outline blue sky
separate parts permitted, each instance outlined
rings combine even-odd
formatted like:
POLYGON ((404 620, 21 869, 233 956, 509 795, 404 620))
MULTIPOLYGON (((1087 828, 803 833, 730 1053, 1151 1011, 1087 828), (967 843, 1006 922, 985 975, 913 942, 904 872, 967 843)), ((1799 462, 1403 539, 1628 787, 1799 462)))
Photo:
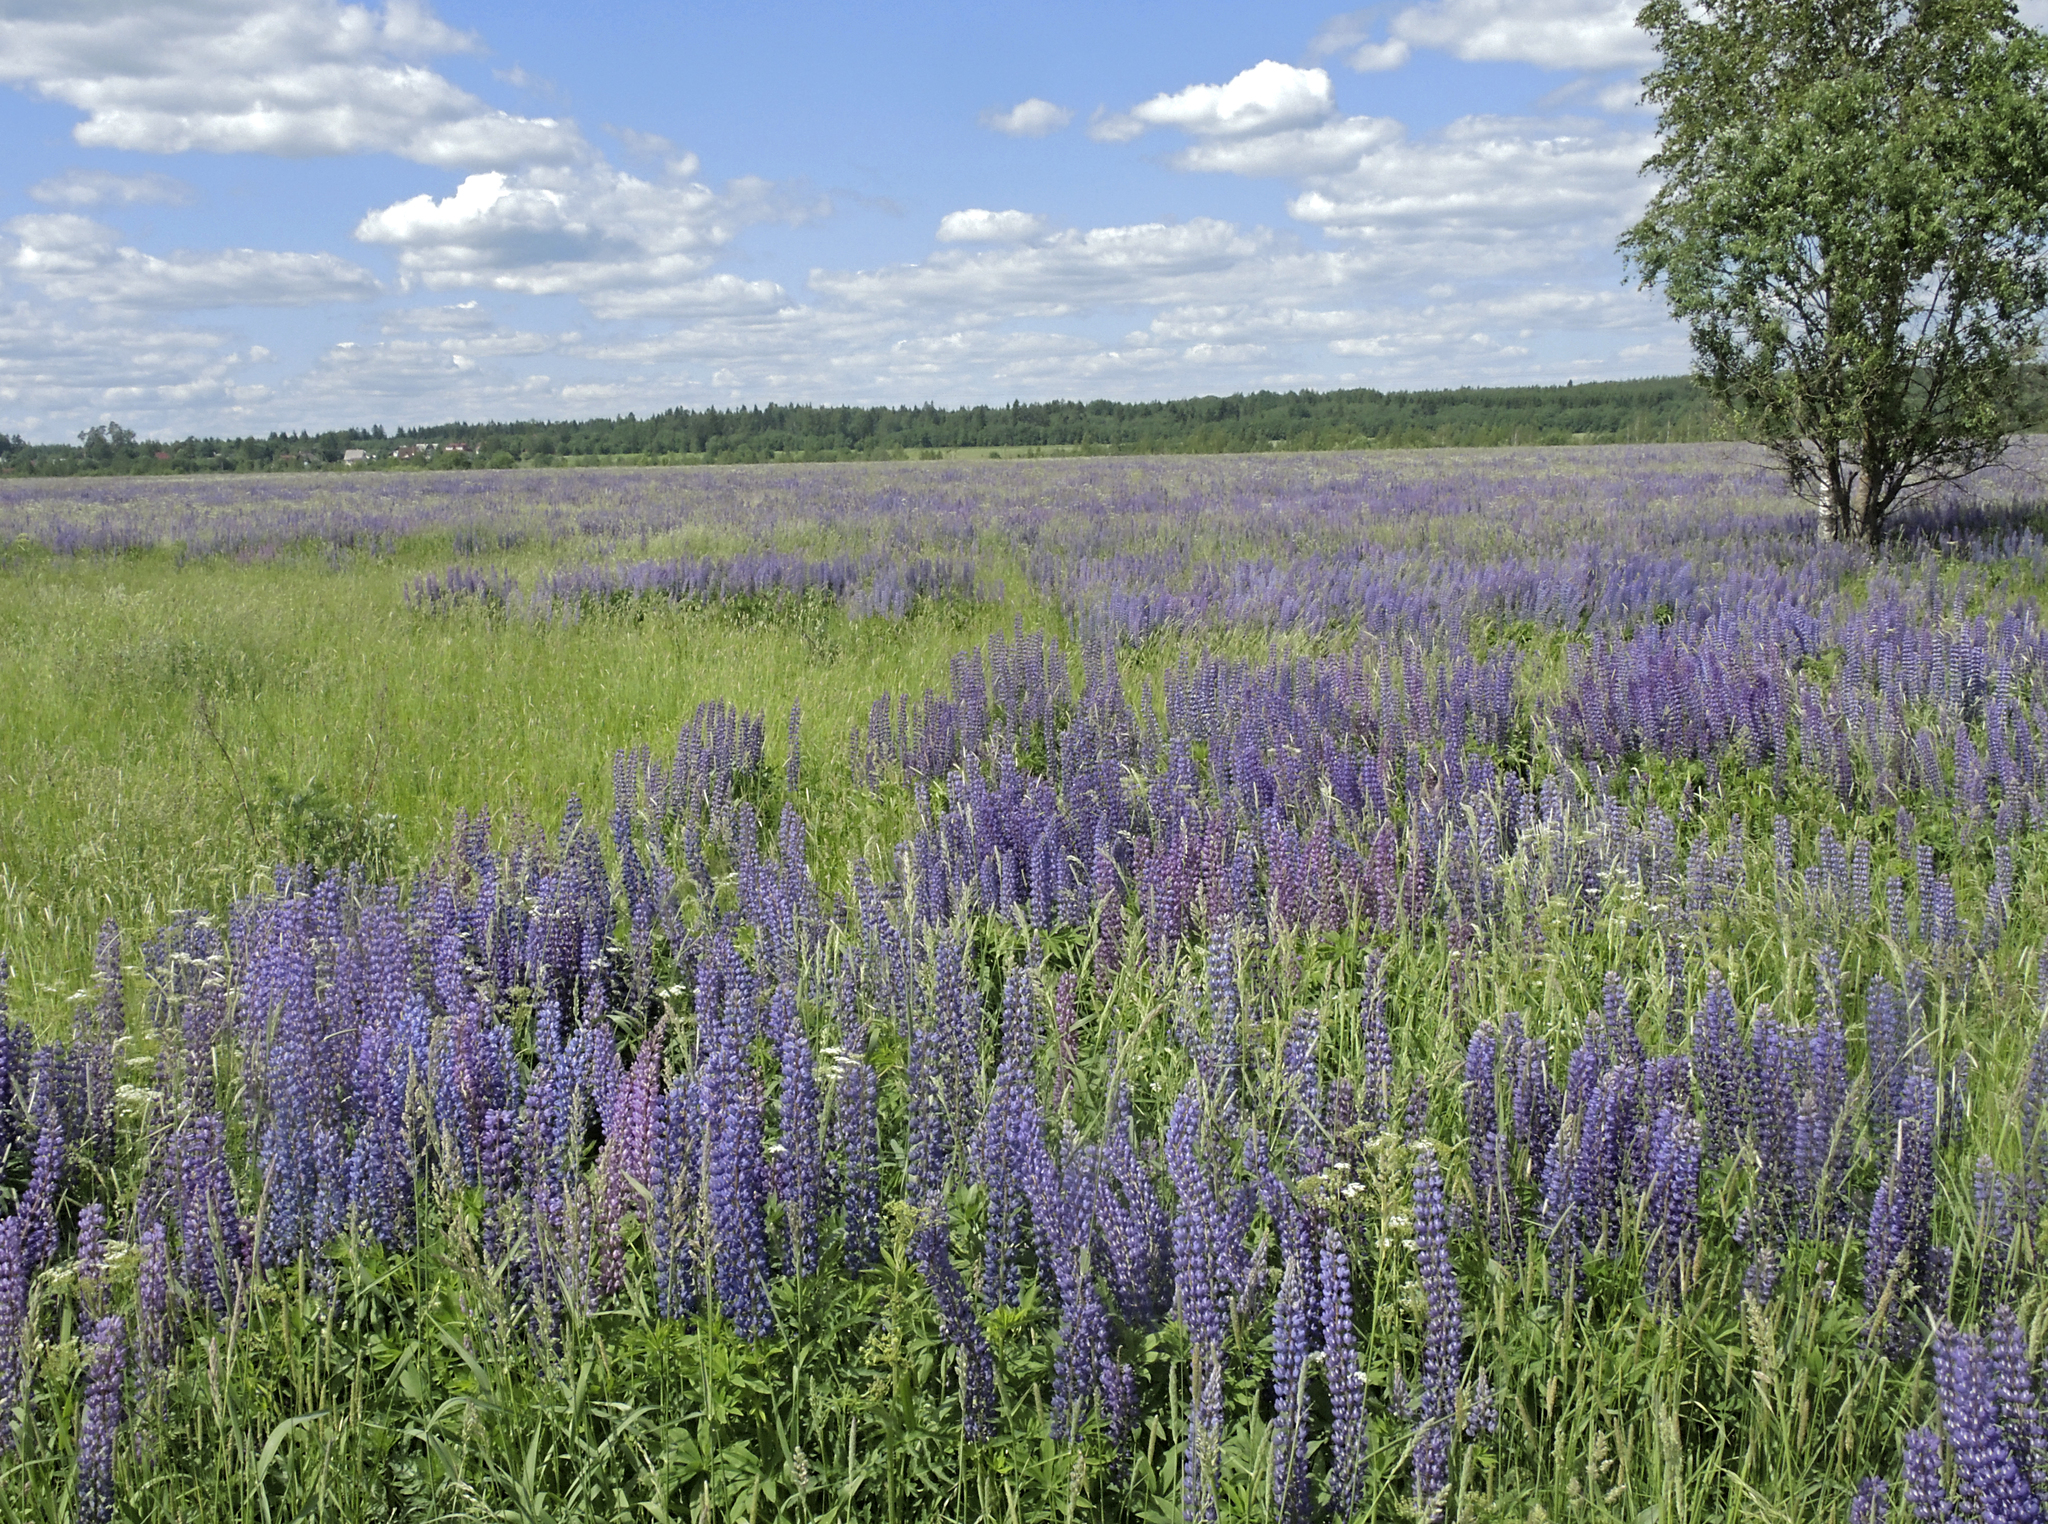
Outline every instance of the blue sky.
POLYGON ((1637 173, 1655 125, 1634 103, 1648 51, 1628 6, 1593 0, 1425 0, 1347 13, 1298 4, 746 5, 337 4, 332 0, 0 0, 0 135, 12 148, 0 187, 0 429, 53 440, 108 418, 161 435, 611 413, 765 401, 966 403, 1061 397, 1159 397, 1255 388, 1480 384, 1675 373, 1687 356, 1658 299, 1628 284, 1612 246, 1650 189, 1637 173))

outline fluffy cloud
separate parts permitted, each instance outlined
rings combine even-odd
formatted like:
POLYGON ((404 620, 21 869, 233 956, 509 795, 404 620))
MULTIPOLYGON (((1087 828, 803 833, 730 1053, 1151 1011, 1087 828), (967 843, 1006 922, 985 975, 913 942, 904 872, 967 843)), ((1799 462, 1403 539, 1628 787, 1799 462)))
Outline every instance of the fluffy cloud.
POLYGON ((193 188, 179 179, 157 173, 122 175, 100 170, 75 168, 30 186, 28 193, 32 200, 48 205, 79 207, 114 204, 147 204, 174 205, 189 204, 194 198, 193 188))
POLYGON ((416 332, 425 333, 469 333, 487 331, 495 326, 494 317, 475 300, 441 306, 399 309, 387 312, 382 317, 383 331, 388 334, 416 332))
MULTIPOLYGON (((1028 245, 970 251, 944 250, 925 262, 857 272, 812 271, 810 289, 852 311, 879 316, 919 312, 975 324, 1005 318, 1058 316, 1104 306, 1191 300, 1218 282, 1239 280, 1251 265, 1274 277, 1272 233, 1199 217, 1179 224, 1154 223, 1065 231, 1028 245)), ((1313 264, 1320 256, 1290 253, 1287 259, 1313 264)))
POLYGON ((373 343, 346 342, 330 346, 308 369, 281 389, 271 408, 282 416, 306 418, 362 417, 366 408, 415 421, 440 421, 464 417, 516 417, 559 412, 559 386, 548 373, 508 361, 531 360, 557 349, 558 338, 514 332, 440 341, 396 339, 373 343))
POLYGON ((1221 85, 1195 84, 1175 93, 1158 95, 1122 114, 1100 117, 1090 128, 1091 135, 1104 142, 1128 141, 1154 126, 1174 126, 1199 137, 1245 137, 1310 126, 1329 117, 1336 108, 1330 76, 1321 68, 1305 69, 1265 59, 1221 85))
POLYGON ((1650 188, 1637 172, 1653 141, 1647 132, 1588 121, 1470 117, 1429 136, 1388 140, 1342 172, 1310 175, 1288 208, 1292 215, 1336 235, 1367 240, 1383 252, 1404 247, 1418 264, 1433 262, 1471 274, 1539 270, 1547 263, 1575 258, 1590 244, 1606 246, 1639 209, 1650 188))
POLYGON ((937 237, 940 242, 1022 242, 1038 236, 1046 227, 1045 219, 1037 215, 1017 210, 991 211, 979 207, 948 213, 938 224, 937 237))
POLYGON ((1398 12, 1389 25, 1390 36, 1413 46, 1440 49, 1466 61, 1517 61, 1552 69, 1598 69, 1645 65, 1656 57, 1648 37, 1634 25, 1638 5, 1632 0, 1434 0, 1398 12))
POLYGON ((1064 128, 1071 122, 1074 113, 1069 109, 1033 96, 1004 111, 985 111, 980 116, 981 125, 1009 136, 1034 138, 1043 137, 1064 128))
POLYGON ((612 320, 692 317, 707 312, 752 313, 776 311, 789 303, 789 296, 777 282, 764 279, 751 280, 721 271, 696 279, 641 288, 597 291, 584 296, 585 304, 596 317, 612 320))
POLYGON ((331 254, 251 250, 178 251, 161 258, 119 243, 116 230, 74 213, 46 213, 17 217, 6 224, 5 265, 15 276, 55 300, 143 311, 158 311, 245 306, 306 306, 328 301, 364 299, 376 295, 377 283, 370 273, 331 254))
MULTIPOLYGON (((1193 139, 1167 158, 1179 170, 1291 179, 1298 188, 1287 209, 1297 219, 1359 246, 1361 256, 1381 278, 1449 265, 1471 276, 1536 275, 1557 264, 1580 262, 1595 245, 1603 250, 1638 211, 1649 189, 1638 173, 1654 139, 1640 123, 1560 117, 1469 116, 1427 135, 1411 136, 1398 120, 1366 116, 1338 117, 1327 73, 1265 62, 1222 85, 1195 85, 1097 125, 1098 135, 1114 138, 1151 125, 1178 125, 1193 139)), ((1355 42, 1354 18, 1341 18, 1317 42, 1323 49, 1355 42)))
POLYGON ((223 335, 184 329, 160 329, 127 321, 85 321, 52 313, 46 304, 23 303, 0 308, 0 415, 7 427, 40 438, 66 438, 83 423, 111 415, 147 432, 200 416, 215 421, 238 403, 262 392, 236 382, 244 362, 223 335))
POLYGON ((1354 168, 1370 154, 1397 144, 1406 136, 1402 124, 1391 119, 1360 116, 1248 138, 1207 140, 1193 144, 1168 158, 1173 167, 1191 171, 1288 178, 1341 172, 1354 168))
POLYGON ((1339 56, 1354 70, 1373 73, 1403 66, 1417 47, 1439 50, 1466 61, 1531 63, 1547 69, 1597 70, 1645 65, 1656 56, 1647 35, 1635 26, 1636 0, 1429 0, 1397 10, 1385 25, 1385 36, 1373 36, 1380 11, 1368 10, 1338 15, 1323 27, 1309 47, 1317 57, 1339 56))
POLYGON ((0 15, 0 78, 85 113, 73 134, 81 145, 155 152, 255 152, 299 157, 375 151, 441 166, 469 168, 568 163, 588 152, 573 124, 512 114, 489 106, 425 65, 433 55, 474 50, 475 39, 446 27, 418 0, 390 0, 382 11, 327 0, 120 0, 84 8, 69 0, 25 0, 0 15))
POLYGON ((354 230, 358 240, 394 248, 405 283, 435 289, 470 287, 531 294, 584 294, 677 287, 703 274, 717 254, 746 223, 804 214, 782 201, 766 182, 738 179, 719 192, 688 179, 648 180, 601 165, 569 169, 537 169, 515 174, 494 171, 468 176, 448 197, 417 196, 372 212, 354 230))

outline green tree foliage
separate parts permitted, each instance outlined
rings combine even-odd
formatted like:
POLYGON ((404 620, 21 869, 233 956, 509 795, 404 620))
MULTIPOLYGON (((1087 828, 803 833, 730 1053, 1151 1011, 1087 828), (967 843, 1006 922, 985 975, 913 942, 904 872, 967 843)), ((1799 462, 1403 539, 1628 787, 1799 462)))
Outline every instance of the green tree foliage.
POLYGON ((1823 535, 1877 541, 1893 505, 1919 485, 1961 477, 1995 461, 2023 417, 2023 363, 2035 355, 2048 296, 2048 39, 2021 25, 2007 0, 1650 0, 1637 20, 1657 41, 1662 64, 1645 79, 1644 100, 1659 109, 1660 146, 1644 167, 1663 183, 1621 246, 1646 285, 1662 284, 1674 314, 1690 328, 1698 379, 1746 435, 1769 445, 1783 462, 1793 489, 1817 504, 1823 535))
POLYGON ((168 447, 149 442, 117 445, 102 432, 99 445, 28 445, 0 469, 20 474, 297 470, 339 463, 348 448, 364 448, 384 464, 437 469, 516 465, 894 459, 947 451, 1133 454, 1654 441, 1695 442, 1715 437, 1718 425, 1706 396, 1686 377, 1564 385, 1387 392, 1372 389, 1250 393, 1144 402, 1059 401, 951 408, 790 405, 695 409, 579 421, 455 422, 401 430, 387 437, 382 427, 235 439, 192 438, 168 447), (408 446, 435 446, 399 461, 392 451, 408 446))

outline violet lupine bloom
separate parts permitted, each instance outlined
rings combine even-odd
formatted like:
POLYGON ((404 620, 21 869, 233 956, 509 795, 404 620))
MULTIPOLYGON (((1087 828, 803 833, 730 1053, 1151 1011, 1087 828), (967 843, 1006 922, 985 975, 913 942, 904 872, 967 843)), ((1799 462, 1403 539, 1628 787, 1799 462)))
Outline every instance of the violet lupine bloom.
POLYGON ((1412 1168, 1414 1227, 1418 1268, 1427 1308, 1417 1434, 1414 1447, 1414 1476, 1417 1506, 1425 1518, 1438 1518, 1450 1481, 1450 1458, 1464 1338, 1462 1301, 1449 1254, 1447 1211, 1441 1170, 1431 1149, 1418 1149, 1412 1168))
POLYGON ((1984 1338, 1994 1378, 1999 1426, 2013 1452, 2015 1462, 2037 1500, 2048 1495, 2048 1428, 2035 1387, 2026 1338, 2010 1306, 1998 1306, 1988 1319, 1984 1338))
POLYGON ((1867 1475, 1859 1485, 1851 1503, 1849 1524, 1887 1524, 1889 1513, 1886 1482, 1882 1477, 1867 1475))
POLYGON ((822 1108, 816 1080, 814 1056, 793 993, 786 986, 778 988, 769 1005, 769 1032, 776 1049, 780 1071, 779 1132, 780 1153, 775 1158, 775 1187, 784 1209, 785 1271, 800 1277, 815 1272, 818 1262, 818 1229, 823 1195, 822 1108))
POLYGON ((833 1103, 832 1123, 842 1220, 842 1267, 856 1274, 879 1259, 879 1138, 876 1108, 877 1075, 865 1058, 865 1032, 861 1028, 859 1048, 853 1046, 853 1034, 842 1016, 841 1039, 851 1060, 839 1076, 833 1103))
MULTIPOLYGON (((1008 1053, 1000 1066, 975 1143, 975 1164, 987 1198, 982 1294, 992 1306, 1017 1306, 1021 1292, 1020 1263, 1034 1217, 1032 1188, 1050 1168, 1029 1058, 1008 1053)), ((1012 987, 1023 977, 1021 970, 1011 973, 1012 987)), ((1053 1288, 1048 1280, 1043 1287, 1049 1294, 1053 1288)), ((1062 1253, 1078 1246, 1062 1245, 1062 1253)))
POLYGON ((1519 1016, 1511 1012, 1504 1022, 1504 1039, 1513 1074, 1511 1109, 1514 1140, 1531 1159, 1539 1162, 1546 1158, 1559 1126, 1561 1100, 1549 1072, 1549 1052, 1547 1040, 1525 1036, 1519 1016))
MULTIPOLYGON (((1909 1072, 1909 1058, 1919 1038, 1914 1012, 1897 990, 1881 976, 1872 980, 1865 994, 1865 1026, 1869 1081, 1867 1125, 1873 1137, 1889 1137, 1901 1112, 1901 1091, 1909 1072)), ((2026 1112, 2023 1101, 2023 1133, 2026 1112)))
POLYGON ((1095 1203, 1097 1231, 1108 1258, 1105 1267, 1119 1313, 1128 1326, 1149 1331, 1165 1316, 1172 1299, 1173 1232, 1171 1222, 1160 1201, 1145 1155, 1141 1155, 1133 1128, 1128 1089, 1120 1082, 1112 1096, 1103 1140, 1101 1189, 1095 1203))
POLYGON ((120 933, 117 923, 110 918, 102 926, 96 947, 95 978, 99 993, 90 1014, 82 1005, 75 1013, 71 1056, 82 1082, 76 1141, 81 1152, 103 1171, 112 1165, 115 1145, 114 1095, 117 1082, 115 1047, 126 1031, 120 933))
POLYGON ((1104 1354, 1099 1377, 1101 1400, 1109 1444, 1120 1462, 1128 1463, 1130 1457, 1131 1439, 1138 1415, 1138 1396, 1135 1370, 1111 1352, 1104 1354))
POLYGON ((1231 929, 1226 925, 1212 931, 1205 954, 1211 1028, 1207 1040, 1192 1042, 1197 1068, 1208 1095, 1226 1100, 1235 1093, 1238 1066, 1240 1007, 1237 965, 1231 929))
POLYGON ((1074 1295, 1062 1297, 1060 1327, 1055 1358, 1052 1398, 1051 1431, 1054 1440, 1070 1441, 1080 1438, 1090 1397, 1099 1395, 1101 1376, 1110 1353, 1108 1318, 1092 1280, 1080 1284, 1074 1295))
POLYGON ((1903 1443, 1903 1491, 1918 1524, 1946 1524, 1956 1516, 1955 1502, 1948 1493, 1944 1470, 1943 1441, 1932 1425, 1922 1425, 1907 1431, 1903 1443))
POLYGON ((1706 1157, 1713 1161, 1727 1156, 1737 1148, 1747 1129, 1748 1044, 1740 1029, 1734 1000, 1717 970, 1709 974, 1708 987, 1693 1018, 1693 1062, 1702 1087, 1702 1140, 1706 1157))
POLYGON ((721 1310, 749 1340, 765 1335, 773 1320, 767 1294, 766 1165, 758 1079, 738 1033, 721 1034, 703 1072, 709 1157, 706 1168, 710 1197, 714 1285, 721 1310))
POLYGON ((103 1310, 105 1287, 105 1238, 106 1208, 101 1202, 91 1202, 81 1209, 78 1217, 76 1262, 81 1309, 88 1318, 97 1318, 103 1310))
POLYGON ((1873 1197, 1865 1239, 1863 1280, 1865 1305, 1871 1317, 1870 1336, 1878 1347, 1897 1352, 1909 1337, 1903 1314, 1910 1295, 1927 1301, 1935 1296, 1938 1268, 1932 1242, 1932 1222, 1935 1188, 1933 1150, 1935 1086, 1925 1069, 1915 1071, 1902 1088, 1904 1112, 1896 1123, 1890 1166, 1873 1197))
POLYGON ((1333 1515, 1342 1524, 1354 1515, 1361 1501, 1368 1436, 1363 1373, 1359 1366, 1349 1260, 1342 1239, 1334 1226, 1324 1230, 1321 1248, 1322 1307, 1321 1314, 1324 1371, 1331 1404, 1332 1426, 1329 1482, 1333 1515))
POLYGON ((1306 1375, 1310 1349, 1309 1320, 1300 1262, 1290 1255, 1284 1267, 1273 1316, 1273 1401, 1271 1494, 1275 1513, 1282 1524, 1297 1524, 1310 1516, 1312 1501, 1309 1465, 1308 1407, 1306 1401, 1306 1375))
POLYGON ((140 1257, 137 1281, 137 1307, 142 1358, 152 1367, 162 1366, 168 1357, 170 1340, 169 1313, 169 1255, 167 1233, 161 1221, 151 1222, 139 1237, 140 1257))
POLYGON ((1681 1296, 1685 1266, 1697 1237, 1698 1191, 1702 1152, 1699 1124, 1675 1106, 1662 1107, 1651 1126, 1650 1185, 1645 1198, 1644 1232, 1646 1243, 1643 1275, 1646 1295, 1654 1302, 1675 1303, 1681 1296))
POLYGON ((506 1205, 516 1194, 518 1162, 518 1114, 505 1108, 492 1108, 486 1112, 483 1124, 480 1170, 484 1195, 482 1231, 482 1248, 487 1263, 497 1263, 502 1257, 506 1205))
POLYGON ((83 1524, 105 1524, 112 1518, 115 1502, 113 1473, 116 1437, 121 1424, 127 1355, 127 1332, 124 1318, 110 1315, 95 1322, 90 1336, 78 1453, 78 1516, 83 1524))
MULTIPOLYGON (((915 1206, 941 1195, 953 1161, 954 1137, 947 1101, 945 1045, 935 1024, 907 1017, 908 1048, 906 1082, 908 1091, 909 1131, 905 1194, 915 1206)), ((941 967, 946 959, 942 950, 941 967)))
POLYGON ((944 1338, 957 1352, 961 1369, 963 1428, 967 1438, 977 1440, 989 1437, 999 1412, 993 1353, 974 1313, 964 1280, 952 1259, 946 1220, 939 1209, 927 1209, 911 1241, 911 1254, 937 1306, 944 1338))
MULTIPOLYGON (((641 1191, 653 1181, 652 1156, 659 1103, 657 1084, 666 1028, 664 1017, 642 1041, 634 1063, 619 1084, 604 1122, 606 1138, 601 1159, 602 1193, 598 1199, 599 1262, 595 1291, 601 1297, 616 1295, 624 1285, 624 1224, 637 1209, 641 1191)), ((486 1112, 486 1149, 492 1136, 491 1117, 510 1113, 486 1112)), ((508 1146, 511 1140, 509 1127, 503 1135, 508 1146)))
POLYGON ((1175 1296, 1178 1313, 1197 1346, 1219 1356, 1229 1325, 1229 1295, 1223 1264, 1227 1231, 1223 1208, 1204 1162, 1201 1138, 1203 1128, 1202 1107, 1197 1091, 1199 1080, 1192 1077, 1175 1104, 1169 1122, 1166 1153, 1169 1174, 1177 1199, 1172 1228, 1175 1296))
POLYGON ((218 1116, 203 1113, 190 1119, 175 1137, 172 1151, 176 1169, 181 1276, 185 1288, 218 1313, 227 1309, 232 1283, 247 1264, 249 1250, 226 1157, 224 1124, 218 1116))
POLYGON ((0 1222, 0 1452, 12 1452, 16 1442, 11 1415, 25 1401, 23 1344, 27 1320, 27 1305, 32 1273, 24 1242, 27 1225, 18 1212, 0 1222))
POLYGON ((1468 1046, 1464 1074, 1464 1099, 1469 1146, 1468 1163, 1473 1190, 1480 1207, 1487 1237, 1497 1258, 1514 1259, 1520 1247, 1518 1207, 1510 1176, 1509 1144, 1500 1127, 1500 1101, 1497 1075, 1501 1043, 1499 1034, 1489 1025, 1476 1029, 1468 1046))
POLYGON ((653 1202, 650 1226, 659 1316, 673 1320, 695 1310, 698 1301, 697 1218, 705 1131, 699 1086, 695 1076, 680 1075, 660 1099, 658 1129, 652 1152, 653 1202))
POLYGON ((24 1249, 32 1269, 42 1267, 56 1250, 56 1206, 63 1184, 65 1134, 61 1113, 54 1104, 44 1109, 29 1180, 15 1210, 25 1221, 24 1249))
POLYGON ((1944 1433, 1955 1460, 1957 1480, 1976 1517, 1988 1524, 2033 1524, 2041 1518, 2041 1509, 1998 1422, 1996 1373, 1981 1336, 1944 1328, 1935 1336, 1934 1371, 1944 1433))

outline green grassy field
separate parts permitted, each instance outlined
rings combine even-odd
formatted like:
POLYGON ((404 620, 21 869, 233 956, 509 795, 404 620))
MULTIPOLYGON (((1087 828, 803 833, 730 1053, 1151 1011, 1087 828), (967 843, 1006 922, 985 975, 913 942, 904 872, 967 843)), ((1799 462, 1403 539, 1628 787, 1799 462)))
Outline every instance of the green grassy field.
MULTIPOLYGON (((778 721, 799 703, 806 727, 843 763, 844 737, 879 695, 943 681, 947 658, 1022 617, 1039 624, 1045 612, 1013 572, 1006 604, 936 609, 904 621, 850 620, 836 608, 677 609, 587 617, 569 626, 491 617, 478 609, 427 620, 404 607, 405 580, 450 561, 446 539, 336 565, 314 550, 254 566, 215 560, 179 565, 169 552, 129 554, 111 562, 48 561, 0 577, 0 940, 17 969, 14 1010, 52 1033, 69 1020, 68 996, 88 983, 94 935, 106 916, 141 927, 186 907, 219 911, 281 861, 362 858, 380 872, 413 868, 444 839, 459 810, 514 812, 551 825, 576 793, 598 807, 609 795, 612 751, 644 743, 660 751, 699 702, 720 699, 769 714, 773 747, 787 748, 778 721)), ((818 814, 838 849, 888 850, 902 833, 901 801, 850 790, 841 767, 817 766, 818 814)))
MULTIPOLYGON (((402 532, 305 531, 199 556, 171 545, 58 555, 24 537, 0 556, 0 935, 11 1015, 49 1047, 0 1052, 0 1519, 891 1520, 1841 1521, 1869 1476, 1901 1493, 1906 1432, 1931 1425, 1940 1487, 1981 1518, 1988 1423, 2029 1490, 2048 1461, 2022 1444, 2048 1390, 2041 944, 2048 934, 2048 746, 2048 636, 2038 612, 2048 553, 2028 499, 1951 502, 1880 557, 1809 543, 1806 521, 1734 450, 1374 461, 988 464, 678 474, 675 498, 607 476, 410 505, 402 532), (749 521, 776 550, 828 556, 967 558, 985 597, 919 596, 896 618, 830 595, 610 596, 567 619, 474 598, 430 613, 407 586, 454 565, 535 582, 571 566, 747 552, 749 521), (615 751, 668 756, 704 701, 762 716, 766 748, 666 814, 642 799, 611 826, 615 751), (77 1478, 114 1333, 127 1343, 112 1509, 96 1514, 77 1478), (950 692, 966 651, 989 696, 936 707, 856 769, 848 746, 879 696, 950 692), (1989 1417, 1973 1419, 1953 1376, 1989 1327, 2020 1330, 1989 1417), (186 910, 233 931, 228 952, 146 939, 186 910), (923 777, 915 748, 955 720, 985 729, 923 777), (1025 675, 1017 631, 1061 640, 1057 671, 1025 675), (1151 1247, 1158 1307, 1125 1272, 1133 1233, 1151 1247), (1116 1215, 1139 1177, 1158 1196, 1153 1230, 1116 1215), (857 1137, 861 1072, 874 1082, 868 1176, 857 1137), (864 1177, 877 1196, 872 1256, 854 1225, 864 1177), (573 920, 601 949, 535 953, 573 920), (819 1204, 792 1172, 809 1149, 830 1187, 819 1204), (488 809, 495 850, 453 840, 488 809), (786 769, 790 707, 801 708, 802 766, 786 769), (756 1238, 731 1214, 757 1188, 756 1238)), ((50 518, 96 523, 100 499, 51 499, 50 518)))

